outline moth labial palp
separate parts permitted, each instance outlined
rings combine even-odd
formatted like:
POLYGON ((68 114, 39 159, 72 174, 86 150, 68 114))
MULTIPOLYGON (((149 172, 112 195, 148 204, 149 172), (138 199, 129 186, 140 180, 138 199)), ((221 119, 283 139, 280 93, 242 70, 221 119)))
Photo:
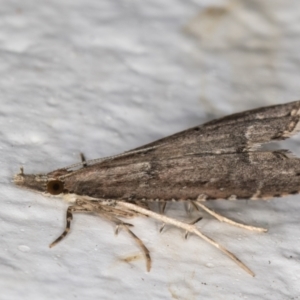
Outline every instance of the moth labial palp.
POLYGON ((222 246, 197 229, 196 225, 165 216, 163 208, 159 214, 151 210, 148 203, 155 201, 166 203, 174 201, 189 201, 195 207, 204 211, 220 221, 245 229, 265 232, 266 229, 242 224, 224 217, 205 206, 203 202, 216 199, 236 200, 245 199, 266 199, 299 193, 300 187, 300 159, 291 155, 285 150, 272 151, 258 148, 263 144, 288 138, 300 130, 300 101, 259 108, 227 116, 175 134, 151 143, 115 156, 86 161, 83 155, 81 155, 82 162, 71 166, 55 170, 46 174, 27 175, 22 168, 13 181, 19 186, 43 193, 47 195, 63 196, 71 202, 66 214, 66 229, 50 246, 54 246, 66 236, 70 230, 73 213, 78 212, 94 213, 115 223, 117 232, 123 227, 141 248, 146 258, 148 271, 152 265, 149 251, 141 240, 128 228, 132 225, 121 220, 143 215, 158 220, 163 224, 178 227, 186 232, 200 237, 220 250, 250 274, 255 274, 234 255, 222 246))

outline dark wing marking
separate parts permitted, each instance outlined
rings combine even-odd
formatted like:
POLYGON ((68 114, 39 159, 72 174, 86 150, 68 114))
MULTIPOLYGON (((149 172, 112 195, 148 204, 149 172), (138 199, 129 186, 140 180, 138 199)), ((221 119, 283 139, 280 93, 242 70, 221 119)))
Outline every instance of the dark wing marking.
POLYGON ((201 194, 207 199, 242 199, 249 198, 254 199, 267 198, 297 193, 300 189, 300 158, 288 157, 281 151, 275 152, 248 152, 232 154, 210 155, 197 155, 158 160, 135 162, 126 163, 128 158, 124 158, 123 164, 102 163, 101 166, 94 165, 84 168, 84 173, 76 172, 71 176, 64 179, 65 188, 71 193, 75 193, 79 195, 87 195, 98 198, 113 199, 131 199, 132 201, 146 199, 175 200, 195 200, 201 194), (95 182, 100 183, 95 186, 95 182))

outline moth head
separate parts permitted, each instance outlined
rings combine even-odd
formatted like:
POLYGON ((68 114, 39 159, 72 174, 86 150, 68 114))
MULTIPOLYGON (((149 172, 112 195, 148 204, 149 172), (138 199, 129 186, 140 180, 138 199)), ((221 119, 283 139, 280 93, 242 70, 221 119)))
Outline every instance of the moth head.
POLYGON ((16 185, 32 190, 40 192, 48 193, 52 195, 58 195, 64 192, 64 182, 58 179, 52 178, 48 178, 48 176, 46 175, 40 174, 42 175, 36 174, 24 174, 24 172, 23 168, 20 168, 20 173, 19 173, 15 175, 13 180, 16 185))

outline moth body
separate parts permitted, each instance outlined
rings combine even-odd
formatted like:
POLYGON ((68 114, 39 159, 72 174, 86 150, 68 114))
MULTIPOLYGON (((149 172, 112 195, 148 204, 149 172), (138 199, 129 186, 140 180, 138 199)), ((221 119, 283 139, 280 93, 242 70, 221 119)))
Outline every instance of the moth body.
MULTIPOLYGON (((123 224, 144 250, 149 261, 149 252, 138 238, 127 228, 129 224, 120 222, 119 217, 129 217, 139 214, 150 216, 196 234, 220 249, 244 268, 248 269, 229 252, 201 233, 193 226, 156 214, 148 209, 147 203, 151 201, 190 201, 194 202, 218 199, 236 200, 241 199, 265 199, 300 193, 300 159, 294 156, 287 150, 268 151, 259 149, 262 144, 285 139, 298 132, 300 128, 300 100, 289 103, 260 108, 235 114, 194 127, 113 157, 87 161, 40 175, 26 175, 23 170, 13 178, 16 185, 50 195, 62 196, 72 203, 67 212, 67 229, 51 246, 61 240, 68 233, 73 212, 95 212, 111 220, 119 225, 123 224)), ((205 210, 220 220, 236 225, 235 222, 223 219, 199 204, 205 210)))

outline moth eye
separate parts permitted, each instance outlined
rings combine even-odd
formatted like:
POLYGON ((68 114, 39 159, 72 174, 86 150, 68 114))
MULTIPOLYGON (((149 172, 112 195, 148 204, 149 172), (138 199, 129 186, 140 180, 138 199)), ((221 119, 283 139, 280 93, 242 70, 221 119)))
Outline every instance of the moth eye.
POLYGON ((53 195, 57 195, 63 192, 64 188, 64 185, 62 181, 56 180, 52 180, 47 183, 47 192, 48 192, 53 195))

